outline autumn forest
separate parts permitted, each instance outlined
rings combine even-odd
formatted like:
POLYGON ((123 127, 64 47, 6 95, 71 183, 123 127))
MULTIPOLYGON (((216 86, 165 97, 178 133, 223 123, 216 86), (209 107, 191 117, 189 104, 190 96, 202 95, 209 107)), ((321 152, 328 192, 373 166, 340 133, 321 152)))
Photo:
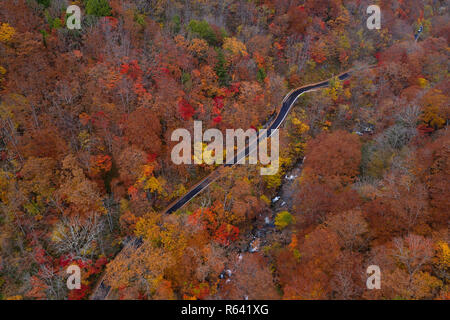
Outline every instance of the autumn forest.
POLYGON ((448 300, 450 263, 449 233, 450 209, 449 57, 450 14, 447 0, 1 0, 0 5, 0 300, 86 300, 90 299, 187 300, 394 300, 448 300), (178 127, 194 131, 194 121, 201 121, 204 129, 260 129, 279 112, 284 99, 292 90, 330 79, 328 87, 300 95, 279 128, 279 171, 274 175, 260 175, 261 164, 221 167, 216 164, 174 164, 170 154, 177 142, 170 137, 178 127), (218 169, 222 174, 184 206, 167 215, 165 209, 218 169), (368 28, 368 6, 377 4, 381 10, 381 28, 368 28), (67 286, 68 266, 79 266, 81 286, 73 290, 67 286), (81 8, 81 28, 68 29, 70 4, 81 8), (381 273, 381 287, 369 289, 367 267, 376 266, 381 273), (343 81, 336 77, 346 71, 351 75, 343 81))

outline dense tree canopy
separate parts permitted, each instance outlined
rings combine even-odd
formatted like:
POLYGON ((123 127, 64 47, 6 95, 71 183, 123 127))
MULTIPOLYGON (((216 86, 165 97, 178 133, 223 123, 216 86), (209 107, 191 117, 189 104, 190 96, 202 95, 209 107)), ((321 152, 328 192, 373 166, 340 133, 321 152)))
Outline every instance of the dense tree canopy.
POLYGON ((446 1, 412 0, 379 1, 383 17, 380 31, 366 28, 368 0, 208 0, 157 0, 77 0, 82 12, 82 29, 65 28, 68 0, 20 0, 0 2, 0 299, 87 299, 101 278, 112 287, 109 298, 124 299, 448 299, 450 258, 448 239, 450 161, 448 56, 449 14, 446 1), (176 165, 171 161, 172 131, 183 127, 193 134, 193 120, 203 121, 203 129, 261 128, 280 107, 285 95, 294 88, 331 78, 330 87, 300 97, 280 129, 280 170, 273 176, 261 176, 258 165, 230 167, 200 195, 173 215, 162 215, 164 209, 214 169, 213 165, 176 165), (82 289, 69 291, 65 286, 67 265, 76 264, 82 269, 82 289), (367 266, 379 265, 383 273, 381 290, 366 290, 367 266), (335 76, 353 67, 351 79, 342 82, 335 76), (424 29, 417 41, 413 38, 420 25, 424 29))

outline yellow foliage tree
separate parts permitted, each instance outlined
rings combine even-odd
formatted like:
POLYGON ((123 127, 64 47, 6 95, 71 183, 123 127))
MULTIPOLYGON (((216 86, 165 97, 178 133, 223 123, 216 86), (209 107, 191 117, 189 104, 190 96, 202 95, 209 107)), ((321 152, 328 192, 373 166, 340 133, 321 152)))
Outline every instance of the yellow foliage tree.
POLYGON ((225 38, 224 41, 223 45, 223 49, 232 53, 233 56, 239 56, 237 55, 243 56, 247 56, 248 54, 247 49, 244 43, 240 42, 239 40, 234 37, 229 37, 231 38, 225 38))
POLYGON ((336 76, 334 79, 330 80, 330 87, 325 90, 325 94, 326 94, 331 97, 331 98, 335 103, 344 93, 343 84, 336 76))
POLYGON ((165 184, 164 178, 160 177, 156 178, 153 174, 154 167, 151 165, 144 165, 142 169, 143 175, 139 178, 137 182, 139 186, 141 186, 144 190, 148 190, 151 192, 155 192, 159 194, 163 194, 164 192, 163 187, 165 184))
POLYGON ((16 32, 14 28, 12 27, 7 23, 1 23, 0 26, 0 42, 6 43, 10 41, 12 41, 11 40, 16 32))
POLYGON ((310 127, 305 123, 300 120, 296 117, 293 117, 292 120, 292 124, 296 127, 297 131, 298 134, 301 135, 309 131, 310 127))
POLYGON ((3 67, 0 65, 0 86, 3 81, 4 75, 6 74, 7 70, 3 67))
POLYGON ((188 48, 190 52, 191 52, 197 56, 197 57, 201 58, 205 57, 208 51, 209 47, 207 41, 206 41, 202 39, 194 38, 188 48))
POLYGON ((446 270, 450 269, 450 249, 448 243, 447 243, 443 241, 440 241, 437 243, 436 254, 433 260, 434 264, 436 265, 439 270, 446 270))
POLYGON ((446 121, 450 116, 450 109, 447 97, 439 90, 431 90, 426 94, 422 100, 423 113, 420 119, 431 127, 439 129, 445 125, 446 121))

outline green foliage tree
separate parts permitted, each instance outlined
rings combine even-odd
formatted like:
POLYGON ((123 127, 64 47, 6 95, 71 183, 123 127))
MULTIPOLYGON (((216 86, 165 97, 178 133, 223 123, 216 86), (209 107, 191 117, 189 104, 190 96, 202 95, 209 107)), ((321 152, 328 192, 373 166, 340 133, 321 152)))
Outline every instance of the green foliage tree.
POLYGON ((225 57, 222 49, 217 49, 217 55, 218 53, 217 59, 217 63, 214 69, 219 79, 219 83, 223 86, 228 86, 230 81, 230 77, 227 70, 225 57))
POLYGON ((209 24, 209 23, 203 20, 202 21, 196 20, 191 20, 188 26, 189 31, 195 35, 205 40, 211 45, 217 45, 218 41, 216 34, 212 28, 209 24))
POLYGON ((108 1, 106 0, 86 0, 85 3, 86 14, 102 17, 100 16, 107 16, 111 15, 111 8, 108 1))
POLYGON ((176 34, 178 34, 180 32, 181 28, 181 20, 179 16, 178 15, 174 15, 172 19, 172 31, 176 34))
POLYGON ((283 229, 290 225, 293 221, 294 219, 292 215, 287 211, 283 211, 278 213, 275 219, 275 224, 279 230, 283 229))
POLYGON ((46 8, 48 8, 50 6, 51 2, 51 0, 37 0, 37 4, 38 3, 42 5, 46 8))
POLYGON ((257 80, 262 83, 263 83, 265 79, 267 76, 266 72, 264 68, 259 68, 257 74, 257 80))

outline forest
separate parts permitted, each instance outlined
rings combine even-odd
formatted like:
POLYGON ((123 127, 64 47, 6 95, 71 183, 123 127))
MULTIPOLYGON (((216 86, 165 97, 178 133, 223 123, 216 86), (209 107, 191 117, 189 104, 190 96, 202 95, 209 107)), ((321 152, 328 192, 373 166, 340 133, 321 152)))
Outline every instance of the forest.
POLYGON ((171 300, 448 300, 450 263, 449 233, 450 209, 449 56, 450 14, 447 0, 0 0, 0 300, 88 300, 96 293, 100 280, 109 286, 108 299, 171 300), (300 96, 279 130, 279 169, 276 175, 260 175, 261 165, 242 165, 224 169, 224 174, 186 205, 172 214, 164 214, 165 208, 216 169, 218 165, 172 163, 172 131, 182 127, 194 133, 193 121, 201 121, 205 129, 261 128, 280 107, 285 96, 293 89, 331 79, 327 88, 300 96), (367 7, 375 4, 381 8, 381 29, 367 28, 367 7), (68 5, 81 7, 81 29, 66 28, 68 5), (67 267, 75 264, 81 269, 81 288, 67 289, 67 267), (367 288, 367 267, 375 265, 381 270, 381 288, 373 290, 367 288), (351 78, 341 81, 335 76, 352 69, 351 78))

